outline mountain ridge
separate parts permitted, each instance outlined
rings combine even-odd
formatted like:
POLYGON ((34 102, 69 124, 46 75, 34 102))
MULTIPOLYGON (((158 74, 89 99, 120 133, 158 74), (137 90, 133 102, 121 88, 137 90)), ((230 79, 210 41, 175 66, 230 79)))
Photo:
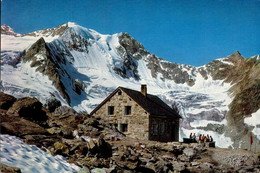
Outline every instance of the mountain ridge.
MULTIPOLYGON (((235 146, 239 143, 235 139, 236 134, 226 134, 225 129, 230 122, 234 121, 234 129, 237 124, 247 127, 240 117, 238 124, 232 115, 237 113, 243 117, 244 113, 237 107, 241 99, 235 98, 251 88, 255 96, 259 93, 258 84, 259 75, 257 75, 259 64, 259 55, 246 59, 237 51, 225 58, 217 59, 199 67, 168 62, 147 51, 142 44, 126 33, 122 33, 111 35, 103 35, 93 30, 71 23, 67 23, 52 29, 47 29, 39 31, 34 34, 25 35, 16 37, 18 42, 26 38, 35 39, 34 43, 26 49, 25 54, 20 56, 16 52, 16 48, 7 51, 3 50, 0 58, 5 60, 1 70, 3 74, 2 87, 4 91, 16 96, 23 95, 28 95, 35 96, 43 100, 54 96, 64 104, 70 105, 79 111, 87 110, 89 112, 119 85, 133 89, 139 90, 140 84, 144 83, 148 85, 148 92, 157 95, 170 105, 177 103, 181 111, 184 118, 182 125, 183 130, 180 135, 184 136, 193 131, 203 133, 207 131, 201 129, 209 129, 214 132, 215 138, 223 138, 218 141, 217 145, 221 146, 221 141, 228 141, 224 147, 235 146), (38 72, 47 77, 41 80, 37 80, 38 77, 26 72, 19 72, 18 68, 28 72, 34 69, 38 72), (19 57, 23 61, 19 62, 17 68, 10 67, 7 63, 19 57), (204 126, 193 124, 196 122, 204 122, 204 120, 210 121, 214 121, 213 126, 207 124, 204 126), (17 81, 11 81, 7 75, 12 73, 18 75, 20 79, 11 75, 17 81), (35 87, 35 81, 46 87, 35 87), (228 135, 236 144, 228 139, 225 135, 228 135), (248 83, 248 79, 257 79, 248 83), (222 128, 215 133, 216 129, 215 127, 222 128), (225 122, 227 117, 229 122, 225 122), (52 82, 52 86, 48 85, 52 82)), ((255 103, 248 108, 247 117, 259 109, 257 102, 260 98, 254 97, 255 103)), ((9 36, 3 39, 15 37, 9 36)), ((245 104, 248 102, 242 99, 245 104)), ((248 144, 245 141, 244 147, 248 144)))

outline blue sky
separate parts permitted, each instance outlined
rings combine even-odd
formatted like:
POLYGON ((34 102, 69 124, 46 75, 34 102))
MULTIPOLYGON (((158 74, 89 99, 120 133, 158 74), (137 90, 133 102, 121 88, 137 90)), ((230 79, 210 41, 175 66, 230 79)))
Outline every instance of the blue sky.
POLYGON ((54 27, 69 21, 75 22, 82 26, 93 29, 103 34, 112 34, 122 32, 127 32, 143 44, 147 50, 168 61, 187 64, 197 66, 203 65, 217 58, 221 58, 231 54, 237 50, 245 57, 249 57, 260 53, 260 0, 22 0, 2 0, 1 5, 1 25, 4 24, 10 25, 17 33, 26 33, 47 28, 54 27))

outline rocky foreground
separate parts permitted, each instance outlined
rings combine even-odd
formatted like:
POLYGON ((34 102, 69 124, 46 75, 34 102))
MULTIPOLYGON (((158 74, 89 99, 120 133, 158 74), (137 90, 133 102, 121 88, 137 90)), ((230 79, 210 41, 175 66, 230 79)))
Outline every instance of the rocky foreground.
MULTIPOLYGON (((198 144, 184 144, 177 142, 167 143, 163 143, 151 141, 143 141, 136 139, 129 138, 120 132, 107 122, 101 119, 97 119, 84 114, 78 114, 70 108, 63 106, 56 100, 49 100, 45 106, 36 99, 27 97, 18 99, 0 92, 1 134, 7 134, 16 136, 22 138, 25 143, 35 145, 54 155, 62 155, 70 162, 83 168, 78 172, 93 172, 97 170, 101 172, 195 172, 260 172, 260 153, 254 153, 250 151, 214 148, 206 148, 198 144)), ((11 168, 6 165, 1 164, 0 168, 2 172, 19 172, 19 168, 11 168)))

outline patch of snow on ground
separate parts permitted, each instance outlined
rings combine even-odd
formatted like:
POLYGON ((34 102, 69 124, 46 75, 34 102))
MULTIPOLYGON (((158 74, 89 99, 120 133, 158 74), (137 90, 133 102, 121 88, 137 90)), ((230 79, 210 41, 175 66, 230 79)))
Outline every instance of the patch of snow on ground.
POLYGON ((257 137, 260 141, 260 108, 257 112, 253 113, 251 117, 248 117, 244 119, 244 123, 245 123, 250 126, 254 126, 254 129, 252 131, 253 134, 257 136, 257 137))
POLYGON ((23 142, 18 138, 13 136, 7 135, 1 135, 1 145, 0 143, 1 149, 1 153, 0 157, 1 163, 5 164, 9 166, 12 166, 20 168, 22 172, 29 173, 27 172, 36 173, 61 173, 59 172, 66 173, 76 172, 81 169, 80 168, 74 164, 71 164, 66 161, 65 158, 59 155, 53 156, 43 151, 34 145, 28 145, 23 142))

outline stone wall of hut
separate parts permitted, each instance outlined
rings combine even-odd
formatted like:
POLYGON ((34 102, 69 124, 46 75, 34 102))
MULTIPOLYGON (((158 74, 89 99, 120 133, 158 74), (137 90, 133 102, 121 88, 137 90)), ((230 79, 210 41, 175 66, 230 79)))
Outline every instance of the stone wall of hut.
POLYGON ((148 139, 149 129, 149 114, 123 91, 119 90, 119 92, 115 93, 116 94, 109 99, 102 107, 93 114, 93 116, 100 117, 109 120, 111 124, 112 124, 118 128, 118 130, 123 131, 123 133, 132 137, 140 139, 148 139), (126 107, 131 107, 130 114, 126 116, 126 107), (114 111, 112 115, 109 112, 109 107, 114 107, 114 111), (126 127, 124 126, 127 126, 127 130, 125 133, 124 131, 126 127))

